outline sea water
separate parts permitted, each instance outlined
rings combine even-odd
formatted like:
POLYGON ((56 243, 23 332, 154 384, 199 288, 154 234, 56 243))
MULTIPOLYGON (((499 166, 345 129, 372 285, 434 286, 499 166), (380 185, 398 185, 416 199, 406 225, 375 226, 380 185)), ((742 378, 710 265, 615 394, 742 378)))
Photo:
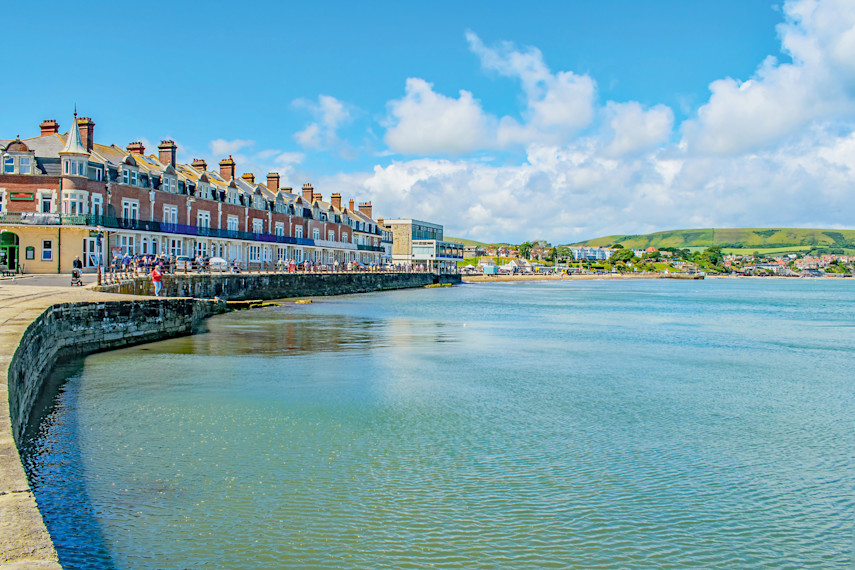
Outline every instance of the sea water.
POLYGON ((25 450, 25 461, 38 503, 66 568, 426 568, 705 567, 852 567, 855 506, 855 283, 848 280, 709 280, 701 281, 643 280, 478 284, 317 299, 310 305, 291 304, 211 318, 203 334, 90 356, 65 372, 70 377, 25 450))

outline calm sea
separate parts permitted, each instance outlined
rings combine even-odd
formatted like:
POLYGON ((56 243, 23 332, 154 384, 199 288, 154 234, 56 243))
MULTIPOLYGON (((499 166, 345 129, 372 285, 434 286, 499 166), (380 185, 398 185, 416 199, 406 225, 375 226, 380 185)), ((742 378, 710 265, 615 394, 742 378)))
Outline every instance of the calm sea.
POLYGON ((335 568, 852 567, 855 533, 855 281, 708 280, 696 282, 656 280, 467 285, 320 299, 310 305, 288 305, 212 318, 205 334, 91 356, 66 371, 67 381, 24 458, 43 514, 66 568, 335 568))

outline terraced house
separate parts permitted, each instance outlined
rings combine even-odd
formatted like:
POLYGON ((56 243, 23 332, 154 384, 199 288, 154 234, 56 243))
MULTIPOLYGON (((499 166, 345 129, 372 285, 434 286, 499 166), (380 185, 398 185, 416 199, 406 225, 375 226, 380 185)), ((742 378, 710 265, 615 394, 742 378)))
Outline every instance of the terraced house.
POLYGON ((341 194, 332 194, 328 202, 308 183, 298 192, 280 186, 280 175, 271 172, 263 183, 249 173, 237 176, 237 165, 230 155, 219 162, 219 171, 211 171, 204 160, 194 159, 190 165, 176 163, 177 145, 171 140, 161 140, 157 155, 146 155, 142 142, 132 142, 124 148, 95 143, 93 120, 76 116, 68 134, 61 134, 55 119, 40 123, 40 136, 28 139, 0 140, 2 171, 0 178, 0 264, 27 273, 70 272, 74 256, 80 256, 86 269, 107 263, 111 256, 124 253, 217 256, 251 265, 273 263, 281 259, 312 260, 320 265, 356 261, 366 264, 382 262, 382 229, 372 217, 371 202, 342 206, 341 194))

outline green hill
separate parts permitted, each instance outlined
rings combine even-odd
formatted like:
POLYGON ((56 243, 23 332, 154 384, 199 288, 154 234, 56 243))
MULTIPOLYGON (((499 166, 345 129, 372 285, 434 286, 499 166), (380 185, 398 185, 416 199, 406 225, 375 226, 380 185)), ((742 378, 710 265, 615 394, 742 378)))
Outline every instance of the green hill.
POLYGON ((855 249, 855 230, 835 230, 790 228, 776 229, 748 228, 714 229, 710 228, 663 231, 644 235, 612 235, 579 242, 571 245, 598 246, 605 246, 619 243, 628 248, 668 247, 679 248, 702 248, 717 246, 728 249, 745 249, 750 250, 783 249, 802 250, 820 247, 846 249, 855 249))
POLYGON ((494 243, 492 244, 469 239, 460 238, 447 236, 444 236, 444 240, 447 241, 462 243, 465 246, 478 246, 485 247, 490 246, 505 245, 509 245, 505 242, 499 243, 494 243))

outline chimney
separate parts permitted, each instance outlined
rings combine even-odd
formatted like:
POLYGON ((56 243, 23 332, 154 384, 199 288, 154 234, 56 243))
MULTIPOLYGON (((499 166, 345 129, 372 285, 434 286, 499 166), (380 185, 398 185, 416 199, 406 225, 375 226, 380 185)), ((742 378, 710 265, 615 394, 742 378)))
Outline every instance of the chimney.
POLYGON ((354 200, 352 199, 350 199, 349 204, 349 211, 353 212, 354 210, 354 200))
POLYGON ((277 172, 272 172, 267 175, 267 185, 268 189, 275 193, 279 191, 280 185, 280 176, 277 172))
POLYGON ((364 202, 359 204, 359 212, 365 214, 367 217, 372 218, 372 202, 364 202))
POLYGON ((313 202, 318 201, 323 201, 321 193, 313 193, 312 198, 312 200, 313 202))
POLYGON ((81 117, 77 121, 80 131, 82 143, 88 152, 92 151, 94 143, 94 128, 95 124, 90 117, 81 117))
POLYGON ((341 196, 339 193, 335 193, 331 195, 331 205, 335 208, 340 210, 341 208, 341 196))
POLYGON ((220 170, 220 175, 224 180, 228 181, 235 177, 235 168, 236 164, 233 159, 231 155, 226 159, 224 159, 219 162, 220 170))
POLYGON ((313 188, 310 183, 303 184, 302 193, 302 199, 306 202, 312 203, 313 188))
POLYGON ((173 140, 162 140, 158 147, 159 153, 158 159, 161 163, 174 166, 176 163, 176 155, 177 147, 173 140))
POLYGON ((44 136, 53 134, 57 134, 59 131, 59 124, 56 120, 50 119, 42 122, 39 126, 41 130, 40 136, 44 136))
POLYGON ((203 159, 194 158, 191 164, 192 167, 203 172, 207 171, 207 162, 203 159))
POLYGON ((144 155, 145 149, 144 145, 140 141, 136 141, 129 144, 126 148, 127 151, 133 154, 144 155))
POLYGON ((243 180, 251 184, 255 184, 255 179, 254 174, 250 173, 246 173, 241 176, 243 180))

